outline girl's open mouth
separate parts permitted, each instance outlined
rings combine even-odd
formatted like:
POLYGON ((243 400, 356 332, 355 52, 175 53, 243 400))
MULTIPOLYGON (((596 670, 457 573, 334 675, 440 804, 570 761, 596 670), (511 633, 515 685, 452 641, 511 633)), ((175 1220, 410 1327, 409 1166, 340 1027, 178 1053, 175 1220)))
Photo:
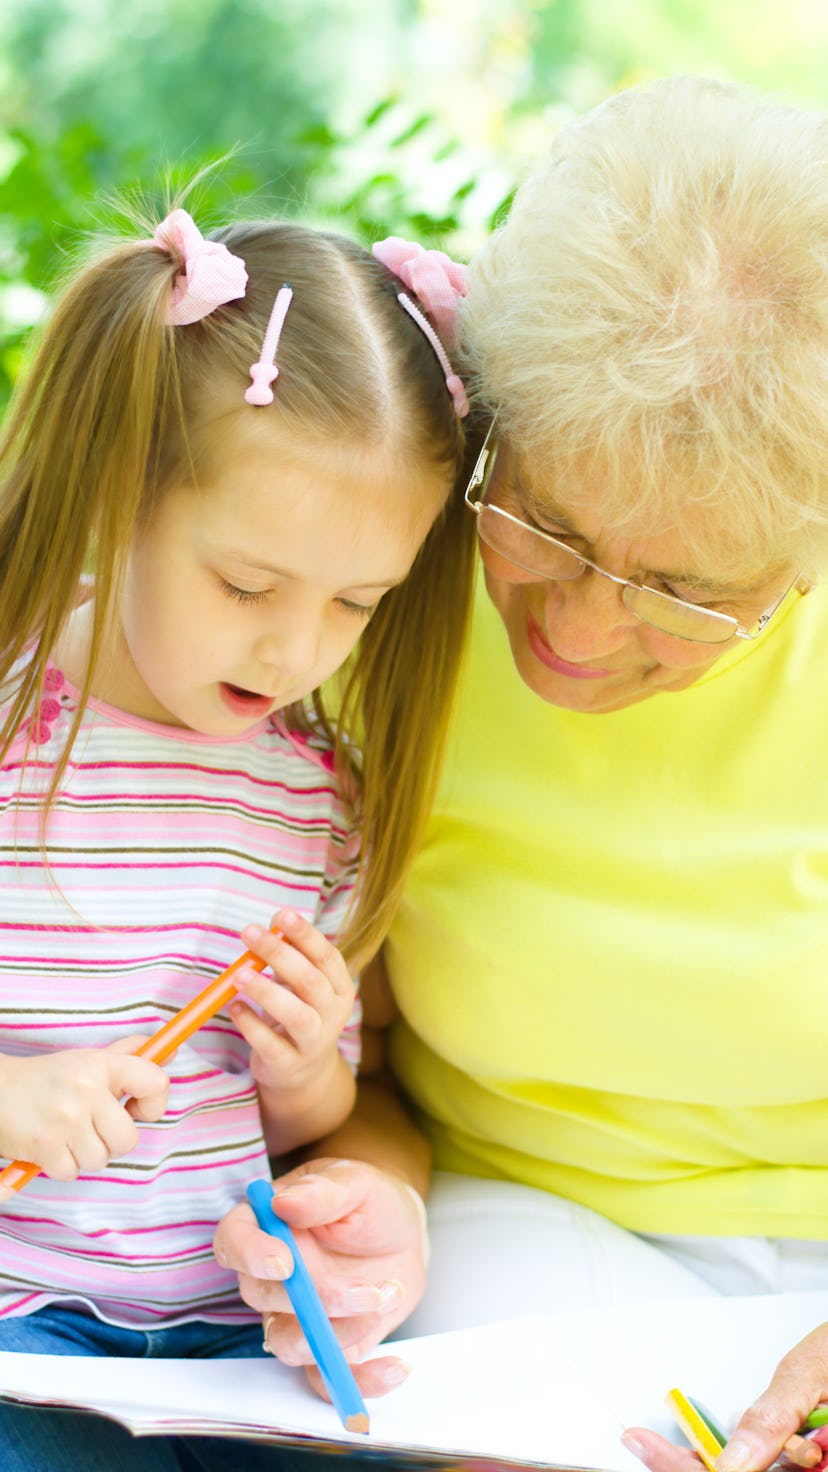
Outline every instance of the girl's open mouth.
POLYGON ((224 703, 234 714, 257 717, 264 715, 269 711, 272 704, 272 697, 225 682, 221 682, 219 688, 224 703))

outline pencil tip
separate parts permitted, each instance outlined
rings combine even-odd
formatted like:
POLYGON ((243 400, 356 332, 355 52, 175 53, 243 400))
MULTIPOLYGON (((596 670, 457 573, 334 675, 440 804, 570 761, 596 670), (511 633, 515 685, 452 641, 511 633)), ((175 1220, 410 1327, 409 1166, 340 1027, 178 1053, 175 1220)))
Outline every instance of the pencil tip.
POLYGON ((350 1415, 346 1418, 345 1425, 346 1429, 352 1432, 357 1432, 367 1434, 370 1428, 368 1415, 364 1413, 358 1413, 350 1415))

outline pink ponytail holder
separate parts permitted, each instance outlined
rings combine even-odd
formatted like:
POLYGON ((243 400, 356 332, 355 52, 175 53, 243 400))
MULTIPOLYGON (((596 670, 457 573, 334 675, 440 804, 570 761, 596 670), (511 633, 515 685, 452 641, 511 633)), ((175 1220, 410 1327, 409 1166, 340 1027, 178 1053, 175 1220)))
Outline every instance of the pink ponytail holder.
POLYGON ((244 297, 248 278, 243 260, 232 254, 223 243, 205 240, 189 214, 184 209, 175 209, 157 228, 150 244, 179 258, 183 265, 173 283, 168 320, 171 325, 187 325, 202 319, 227 302, 244 297))
POLYGON ((467 268, 437 249, 426 249, 416 243, 392 236, 373 245, 372 251, 375 257, 398 277, 421 300, 437 330, 404 292, 398 295, 399 302, 425 334, 439 359, 458 417, 465 417, 470 410, 462 380, 453 370, 440 337, 451 347, 454 343, 454 328, 458 299, 468 293, 467 268))
POLYGON ((464 265, 453 261, 442 250, 428 249, 398 237, 392 236, 372 246, 373 255, 389 268, 421 301, 440 335, 450 350, 454 345, 454 326, 458 298, 466 295, 468 288, 468 271, 464 265))

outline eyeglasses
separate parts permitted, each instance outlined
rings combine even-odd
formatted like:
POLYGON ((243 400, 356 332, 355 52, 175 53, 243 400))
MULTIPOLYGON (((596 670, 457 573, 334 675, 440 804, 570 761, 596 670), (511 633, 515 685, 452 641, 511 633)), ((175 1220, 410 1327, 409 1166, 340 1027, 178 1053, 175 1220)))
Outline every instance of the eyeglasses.
POLYGON ((757 638, 798 580, 798 575, 749 629, 734 617, 610 573, 550 534, 525 522, 492 500, 492 477, 498 453, 493 424, 487 434, 465 492, 465 502, 478 518, 478 534, 489 548, 526 572, 551 581, 568 581, 580 577, 587 568, 619 586, 623 604, 640 621, 675 638, 712 645, 723 644, 735 637, 751 640, 757 638))

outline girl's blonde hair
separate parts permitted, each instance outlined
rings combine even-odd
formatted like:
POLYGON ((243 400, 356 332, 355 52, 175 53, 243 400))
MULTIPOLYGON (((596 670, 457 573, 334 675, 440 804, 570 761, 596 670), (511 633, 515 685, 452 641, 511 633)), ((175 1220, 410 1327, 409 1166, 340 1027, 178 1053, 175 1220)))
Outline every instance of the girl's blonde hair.
MULTIPOLYGON (((521 185, 508 219, 471 264, 469 295, 461 310, 461 334, 480 394, 519 453, 551 475, 587 472, 601 514, 612 528, 678 529, 717 567, 790 563, 812 577, 828 563, 828 122, 775 100, 703 78, 679 77, 618 95, 560 132, 549 155, 521 185)), ((578 493, 567 483, 567 505, 578 493)))
MULTIPOLYGON (((62 293, 13 408, 0 452, 0 683, 6 680, 27 649, 32 649, 0 739, 3 753, 42 690, 47 660, 90 572, 95 585, 92 657, 71 736, 76 735, 108 626, 115 615, 125 562, 134 532, 169 485, 194 478, 210 435, 210 391, 227 407, 226 384, 238 384, 240 413, 277 416, 290 431, 383 452, 396 445, 401 499, 407 497, 405 465, 431 463, 455 488, 419 554, 412 576, 386 595, 354 654, 340 711, 330 714, 321 691, 314 696, 315 711, 288 711, 289 721, 320 724, 336 742, 339 776, 355 790, 350 732, 362 733, 357 804, 363 833, 359 895, 342 943, 352 962, 372 953, 387 928, 427 817, 468 617, 474 543, 456 483, 463 455, 463 435, 433 349, 395 299, 399 283, 365 250, 343 237, 279 223, 239 223, 213 235, 244 260, 250 279, 245 297, 186 327, 165 326, 172 284, 182 262, 142 241, 111 246, 89 262, 62 293), (295 293, 279 345, 279 380, 272 407, 249 409, 242 403, 277 290, 286 281, 295 293)), ((45 803, 47 811, 69 754, 70 738, 45 803)))

